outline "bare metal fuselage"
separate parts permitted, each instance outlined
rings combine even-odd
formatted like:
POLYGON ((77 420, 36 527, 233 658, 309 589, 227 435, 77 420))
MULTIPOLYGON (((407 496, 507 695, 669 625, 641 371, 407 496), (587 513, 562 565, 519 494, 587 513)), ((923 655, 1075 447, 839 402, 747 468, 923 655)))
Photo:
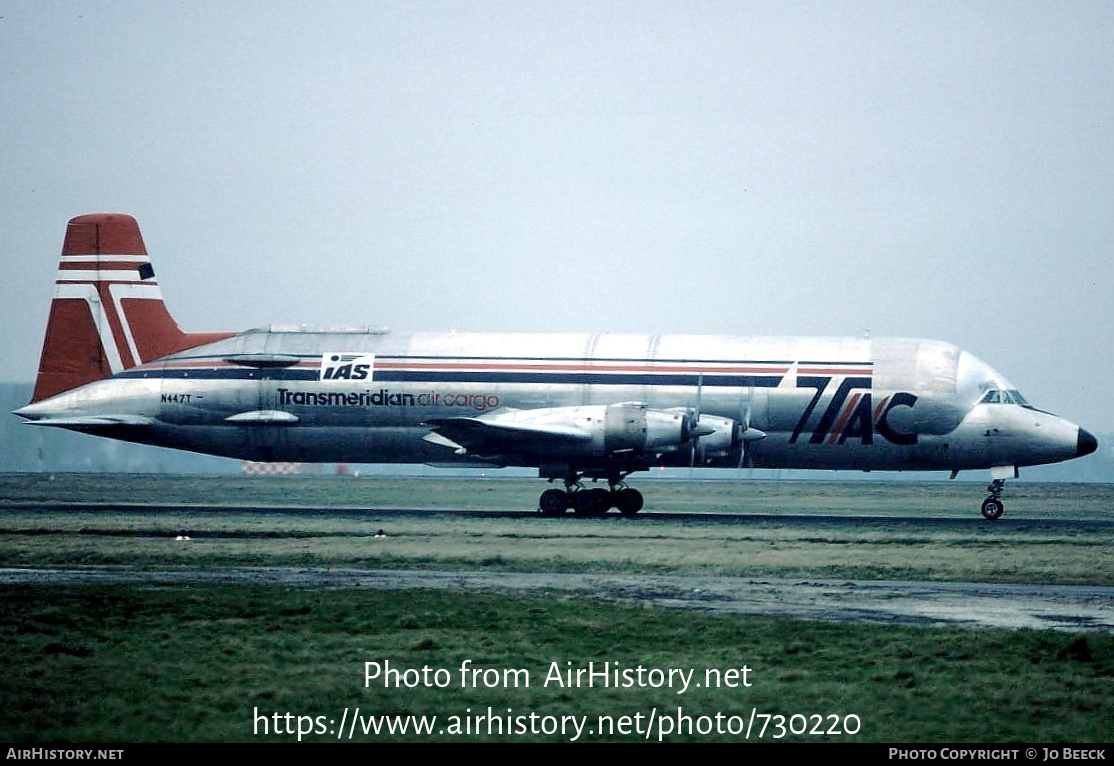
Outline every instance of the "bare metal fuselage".
POLYGON ((590 474, 621 462, 624 472, 660 465, 689 465, 866 470, 963 470, 1025 466, 1066 460, 1086 453, 1094 437, 1058 417, 985 392, 1013 388, 979 359, 945 342, 903 338, 854 338, 540 334, 389 334, 367 329, 333 330, 270 327, 251 331, 138 366, 26 407, 18 413, 37 422, 144 443, 251 460, 335 462, 468 463, 538 466, 546 476, 570 469, 590 474), (683 439, 669 447, 618 448, 603 435, 576 442, 532 438, 464 447, 452 436, 468 425, 509 427, 550 412, 566 428, 578 428, 618 403, 631 403, 656 413, 697 413, 705 422, 730 423, 732 433, 695 451, 683 439), (762 436, 750 441, 739 438, 745 428, 762 436))
POLYGON ((861 470, 990 469, 992 482, 981 512, 987 520, 1001 517, 1003 483, 1022 466, 1065 460, 1095 451, 1096 439, 1077 425, 1029 406, 1020 393, 982 361, 946 343, 913 339, 543 334, 392 334, 367 328, 270 327, 238 333, 183 333, 168 311, 136 220, 127 214, 99 213, 74 217, 67 225, 32 403, 15 413, 40 426, 63 428, 119 439, 256 461, 373 462, 534 466, 542 477, 564 483, 541 494, 538 509, 545 514, 639 513, 643 495, 625 483, 626 476, 658 466, 809 468, 861 470), (606 480, 607 489, 585 487, 584 479, 606 480))

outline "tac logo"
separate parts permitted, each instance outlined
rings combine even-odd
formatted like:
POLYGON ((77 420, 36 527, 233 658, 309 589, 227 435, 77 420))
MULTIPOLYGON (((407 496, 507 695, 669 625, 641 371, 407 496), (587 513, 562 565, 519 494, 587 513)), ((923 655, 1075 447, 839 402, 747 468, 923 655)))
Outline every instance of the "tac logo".
POLYGON ((319 376, 319 380, 348 380, 371 381, 374 364, 374 354, 346 353, 327 353, 322 355, 319 376))

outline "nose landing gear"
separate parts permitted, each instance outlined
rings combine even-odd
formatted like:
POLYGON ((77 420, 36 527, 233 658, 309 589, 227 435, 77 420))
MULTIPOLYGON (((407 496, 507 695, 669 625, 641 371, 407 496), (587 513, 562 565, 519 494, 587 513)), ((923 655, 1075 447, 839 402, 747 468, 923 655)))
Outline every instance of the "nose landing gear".
POLYGON ((982 515, 985 519, 993 521, 998 519, 1004 514, 1004 505, 1000 498, 1004 489, 1005 479, 993 479, 991 483, 988 487, 989 496, 984 500, 981 506, 981 511, 982 515))

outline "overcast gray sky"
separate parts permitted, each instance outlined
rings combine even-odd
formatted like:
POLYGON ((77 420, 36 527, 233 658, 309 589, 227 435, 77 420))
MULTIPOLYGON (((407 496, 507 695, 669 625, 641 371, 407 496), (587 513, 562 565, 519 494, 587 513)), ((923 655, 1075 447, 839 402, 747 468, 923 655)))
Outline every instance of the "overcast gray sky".
POLYGON ((170 308, 186 330, 231 330, 275 322, 383 324, 397 330, 676 332, 680 333, 912 335, 947 339, 979 355, 1019 386, 1032 402, 1100 432, 1114 431, 1110 402, 1114 308, 1114 4, 1107 2, 131 2, 0 2, 0 258, 6 266, 0 305, 2 378, 30 381, 34 378, 65 222, 80 213, 122 210, 138 217, 170 308))

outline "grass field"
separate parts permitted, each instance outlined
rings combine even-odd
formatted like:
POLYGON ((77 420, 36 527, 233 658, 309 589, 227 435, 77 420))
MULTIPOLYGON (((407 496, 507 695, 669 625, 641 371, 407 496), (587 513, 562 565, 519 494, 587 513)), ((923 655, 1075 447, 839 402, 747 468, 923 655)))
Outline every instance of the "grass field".
POLYGON ((545 518, 532 514, 466 516, 437 513, 454 509, 525 511, 532 508, 540 482, 456 480, 219 479, 73 476, 0 478, 0 502, 10 506, 0 520, 0 553, 10 566, 127 566, 132 567, 303 566, 724 575, 1114 585, 1114 525, 1041 525, 1040 520, 1083 519, 1114 522, 1114 492, 1109 485, 1018 485, 1011 490, 1009 517, 998 523, 983 522, 976 509, 980 494, 978 486, 950 484, 651 482, 645 487, 657 511, 702 514, 689 518, 545 518), (70 503, 74 508, 49 513, 20 509, 21 503, 70 503), (180 528, 188 529, 196 544, 182 547, 172 540, 180 528), (926 525, 907 523, 925 517, 954 522, 926 525), (429 513, 396 514, 398 508, 428 508, 429 513), (380 528, 388 532, 388 540, 370 540, 380 528), (808 523, 785 523, 787 514, 808 523))
MULTIPOLYGON (((535 715, 537 724, 582 715, 582 740, 650 740, 741 740, 735 727, 757 715, 785 715, 786 740, 945 742, 1105 742, 1114 734, 1114 641, 1109 634, 852 625, 666 611, 621 605, 566 592, 535 597, 414 591, 364 591, 154 583, 141 585, 4 586, 0 603, 0 738, 7 742, 295 740, 297 734, 273 734, 278 712, 282 729, 312 726, 308 740, 334 740, 342 717, 378 715, 438 715, 438 732, 488 713, 511 720, 511 734, 354 734, 353 740, 569 740, 573 732, 519 733, 514 717, 535 715), (713 689, 564 687, 543 683, 550 668, 585 669, 589 662, 627 669, 690 670, 703 682, 706 671, 749 668, 751 686, 713 689), (388 662, 396 669, 445 669, 450 680, 443 688, 364 688, 365 662, 388 662), (465 659, 481 669, 529 671, 531 687, 463 688, 458 671, 465 659), (608 732, 599 717, 630 718, 626 733, 608 732), (856 728, 857 734, 793 734, 822 720, 822 731, 856 728), (693 716, 693 733, 663 730, 686 715, 693 716), (268 718, 264 737, 256 713, 268 718)), ((988 524, 978 517, 979 486, 951 484, 762 484, 644 482, 650 510, 713 515, 686 519, 542 519, 519 514, 463 516, 439 512, 460 509, 527 511, 537 499, 538 481, 192 479, 140 477, 0 477, 0 558, 8 567, 173 570, 258 566, 677 573, 1112 584, 1111 488, 1100 485, 1012 485, 1004 523, 988 524), (190 528, 195 541, 185 546, 171 539, 179 527, 190 528), (1069 526, 1042 522, 1065 517, 1104 523, 1069 526), (807 517, 859 516, 852 524, 807 517), (920 515, 942 520, 938 525, 909 524, 920 515), (393 508, 428 509, 429 513, 393 514, 393 508)), ((777 719, 767 719, 766 741, 779 733, 777 719)))
MULTIPOLYGON (((293 740, 289 735, 262 737, 254 718, 257 712, 327 717, 337 723, 346 707, 370 715, 437 715, 445 728, 450 716, 494 710, 500 715, 587 716, 594 732, 600 716, 675 715, 678 707, 692 716, 770 714, 824 716, 826 731, 834 714, 857 735, 786 735, 787 740, 962 742, 1109 742, 1114 650, 1108 637, 1021 632, 879 627, 732 618, 623 607, 568 595, 532 598, 423 592, 329 591, 245 587, 131 588, 89 586, 48 592, 34 586, 7 589, 0 628, 5 663, 21 670, 2 679, 4 740, 11 741, 212 741, 293 740), (563 669, 610 661, 624 668, 693 669, 702 682, 708 669, 750 668, 749 687, 707 689, 563 687, 542 684, 553 662, 563 669), (395 668, 446 668, 452 675, 447 688, 365 688, 365 662, 388 662, 395 668), (524 669, 530 672, 530 688, 462 688, 458 670, 465 659, 484 669, 524 669), (858 716, 858 725, 844 723, 848 714, 858 716)), ((569 735, 504 735, 455 737, 470 740, 569 740, 569 735)), ((449 735, 373 736, 357 731, 354 741, 454 739, 449 735)), ((694 732, 663 736, 669 741, 743 738, 694 732)), ((641 740, 641 735, 582 736, 582 740, 641 740)), ((308 741, 333 740, 336 734, 312 734, 308 741)))
MULTIPOLYGON (((429 510, 481 510, 534 511, 545 483, 534 479, 367 478, 305 477, 186 477, 149 475, 27 474, 0 476, 0 503, 41 502, 76 503, 94 506, 162 505, 185 506, 244 506, 358 509, 418 508, 429 510)), ((978 506, 985 494, 980 484, 969 482, 894 483, 855 481, 703 481, 646 480, 635 483, 644 491, 648 512, 690 512, 746 514, 821 514, 878 515, 917 518, 978 518, 978 506)), ((1114 518, 1114 484, 1049 484, 1008 482, 1004 498, 1007 506, 1006 518, 1114 518)))

